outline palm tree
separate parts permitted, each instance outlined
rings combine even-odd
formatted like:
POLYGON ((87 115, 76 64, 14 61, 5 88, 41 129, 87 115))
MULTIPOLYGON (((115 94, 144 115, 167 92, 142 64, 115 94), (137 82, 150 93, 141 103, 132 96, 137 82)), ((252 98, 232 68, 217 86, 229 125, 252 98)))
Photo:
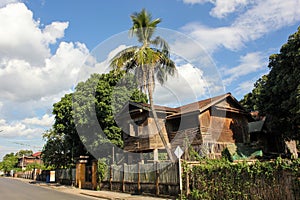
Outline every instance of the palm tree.
POLYGON ((131 15, 131 19, 133 24, 129 32, 131 37, 135 36, 142 45, 140 46, 133 46, 120 51, 111 61, 110 66, 114 69, 122 69, 128 72, 133 72, 138 82, 141 83, 140 90, 148 93, 149 101, 155 124, 157 128, 159 135, 168 154, 169 158, 173 161, 173 158, 170 146, 165 139, 160 127, 154 105, 153 94, 156 79, 160 84, 164 84, 168 75, 175 75, 176 69, 174 62, 170 59, 169 46, 165 40, 158 36, 153 39, 152 38, 158 23, 160 23, 161 19, 152 20, 151 16, 144 8, 141 12, 137 13, 136 12, 131 15))

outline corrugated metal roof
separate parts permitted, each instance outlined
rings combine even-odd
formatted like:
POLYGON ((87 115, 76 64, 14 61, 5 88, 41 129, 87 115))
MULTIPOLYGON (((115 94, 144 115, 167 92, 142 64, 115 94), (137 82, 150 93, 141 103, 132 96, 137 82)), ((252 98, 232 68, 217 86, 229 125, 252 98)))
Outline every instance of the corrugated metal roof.
POLYGON ((260 132, 261 132, 265 121, 263 120, 259 121, 256 121, 248 123, 248 129, 249 133, 260 132))

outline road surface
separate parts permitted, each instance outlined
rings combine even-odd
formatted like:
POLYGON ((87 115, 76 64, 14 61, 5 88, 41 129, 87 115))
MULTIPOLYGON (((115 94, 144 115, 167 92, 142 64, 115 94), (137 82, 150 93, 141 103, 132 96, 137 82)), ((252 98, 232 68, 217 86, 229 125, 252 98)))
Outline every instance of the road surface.
POLYGON ((45 200, 79 200, 96 199, 90 197, 62 192, 52 189, 46 188, 39 186, 31 184, 10 178, 1 178, 0 176, 0 199, 7 200, 14 200, 18 199, 27 200, 40 200, 38 199, 45 200))

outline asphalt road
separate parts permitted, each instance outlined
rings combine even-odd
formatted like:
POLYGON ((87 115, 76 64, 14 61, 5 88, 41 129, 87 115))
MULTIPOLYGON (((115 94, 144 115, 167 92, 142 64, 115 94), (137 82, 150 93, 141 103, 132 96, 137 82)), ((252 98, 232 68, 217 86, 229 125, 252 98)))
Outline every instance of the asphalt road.
POLYGON ((14 200, 18 199, 27 200, 40 200, 38 199, 45 200, 79 200, 96 199, 94 198, 93 198, 66 193, 51 189, 45 188, 20 181, 9 178, 0 178, 0 200, 14 200))

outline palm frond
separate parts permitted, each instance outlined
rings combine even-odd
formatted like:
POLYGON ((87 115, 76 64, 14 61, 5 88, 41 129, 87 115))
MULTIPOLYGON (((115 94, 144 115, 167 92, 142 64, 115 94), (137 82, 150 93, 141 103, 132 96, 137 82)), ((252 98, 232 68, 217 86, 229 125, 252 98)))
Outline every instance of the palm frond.
POLYGON ((150 41, 152 45, 153 45, 159 48, 162 52, 164 54, 167 56, 169 56, 169 46, 167 42, 162 38, 158 36, 155 39, 150 41))
POLYGON ((110 67, 113 69, 119 68, 123 68, 128 62, 130 62, 134 56, 136 52, 138 49, 138 47, 134 46, 125 49, 117 53, 110 61, 110 67))

